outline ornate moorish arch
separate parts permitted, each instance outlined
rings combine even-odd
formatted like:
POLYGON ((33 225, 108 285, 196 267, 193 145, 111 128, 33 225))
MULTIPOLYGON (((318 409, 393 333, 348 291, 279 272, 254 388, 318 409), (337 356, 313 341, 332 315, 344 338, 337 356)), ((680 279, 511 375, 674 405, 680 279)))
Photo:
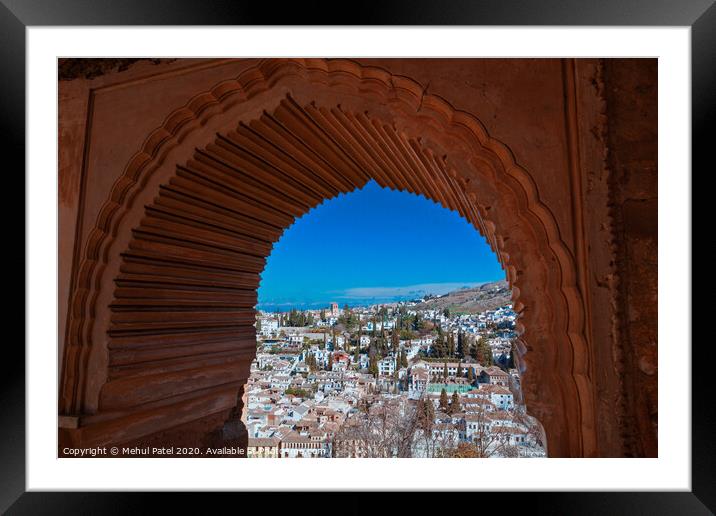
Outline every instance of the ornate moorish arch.
POLYGON ((592 365, 586 339, 584 308, 577 286, 575 261, 529 172, 520 166, 507 145, 491 137, 476 117, 429 93, 416 81, 348 60, 269 59, 197 96, 167 117, 162 127, 152 132, 116 182, 88 238, 71 302, 60 389, 61 439, 87 444, 136 442, 197 420, 220 421, 242 409, 237 401, 255 353, 254 312, 259 276, 273 244, 294 220, 327 199, 363 186, 371 178, 384 187, 420 194, 458 212, 486 237, 505 269, 519 317, 519 359, 528 411, 544 424, 550 456, 597 456, 592 365))

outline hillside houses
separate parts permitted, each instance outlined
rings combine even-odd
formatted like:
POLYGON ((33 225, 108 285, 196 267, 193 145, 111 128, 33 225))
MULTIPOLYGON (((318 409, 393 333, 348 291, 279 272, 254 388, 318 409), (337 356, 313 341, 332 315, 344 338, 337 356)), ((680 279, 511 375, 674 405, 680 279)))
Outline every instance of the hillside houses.
POLYGON ((398 438, 378 456, 434 456, 466 443, 473 445, 487 434, 495 443, 481 452, 486 456, 541 456, 544 452, 521 403, 519 371, 503 360, 498 367, 481 361, 487 352, 495 359, 511 352, 510 333, 516 316, 509 306, 477 314, 461 313, 453 314, 437 310, 418 311, 415 303, 404 303, 400 317, 418 317, 427 322, 423 331, 414 318, 408 327, 403 322, 399 336, 395 334, 399 320, 397 308, 361 307, 354 310, 356 317, 351 322, 344 310, 312 310, 309 316, 291 317, 291 321, 314 320, 309 327, 280 326, 286 314, 259 314, 257 321, 257 353, 244 394, 244 421, 249 435, 248 458, 327 458, 335 456, 377 456, 376 445, 364 440, 381 437, 366 430, 366 419, 378 414, 397 420, 403 417, 413 417, 428 404, 432 420, 425 431, 405 439, 398 438), (466 335, 472 340, 460 340, 464 345, 483 337, 479 355, 463 353, 458 360, 454 351, 457 342, 466 335), (449 339, 453 348, 447 355, 436 353, 449 339))

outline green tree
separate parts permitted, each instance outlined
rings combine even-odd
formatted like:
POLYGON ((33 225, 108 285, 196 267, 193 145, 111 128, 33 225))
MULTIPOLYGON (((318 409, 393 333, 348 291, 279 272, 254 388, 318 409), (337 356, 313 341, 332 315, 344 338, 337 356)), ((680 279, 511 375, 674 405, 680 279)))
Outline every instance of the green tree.
POLYGON ((450 313, 450 309, 447 307, 446 307, 443 312, 443 315, 447 318, 449 319, 451 315, 450 313))
POLYGON ((405 350, 401 350, 400 355, 400 367, 404 367, 403 368, 408 366, 407 354, 406 354, 405 350))
POLYGON ((303 398, 308 398, 312 396, 312 392, 302 389, 293 387, 289 387, 283 392, 286 394, 297 396, 303 398))
POLYGON ((432 428, 435 417, 434 408, 433 402, 426 398, 422 400, 420 407, 421 409, 419 413, 418 424, 421 429, 428 431, 432 428))
POLYGON ((455 333, 451 332, 448 334, 447 351, 447 356, 452 357, 454 356, 455 352, 455 341, 454 334, 455 333))
POLYGON ((441 391, 439 405, 440 409, 446 412, 448 411, 449 405, 447 393, 444 387, 441 391))
POLYGON ((313 324, 313 316, 305 313, 296 309, 292 309, 289 313, 288 318, 288 325, 295 327, 303 327, 308 325, 313 324))
POLYGON ((507 365, 508 369, 516 368, 515 367, 515 349, 516 349, 514 340, 513 342, 512 340, 511 344, 509 356, 507 361, 507 365))
POLYGON ((444 381, 446 381, 449 375, 448 372, 448 367, 447 360, 444 365, 444 367, 442 375, 444 381))
POLYGON ((329 353, 328 358, 327 370, 332 370, 333 360, 333 353, 329 353))
POLYGON ((386 339, 385 340, 382 336, 377 338, 378 343, 380 351, 382 356, 387 356, 388 354, 388 345, 386 339))
POLYGON ((418 331, 422 328, 421 324, 422 318, 419 312, 416 312, 413 322, 413 329, 414 331, 418 331))
POLYGON ((470 347, 470 354, 473 359, 478 362, 480 361, 480 349, 478 345, 481 339, 476 340, 478 341, 473 342, 471 346, 470 347))
POLYGON ((466 343, 466 337, 461 329, 458 333, 457 346, 456 352, 458 357, 463 361, 468 355, 466 343))
POLYGON ((353 331, 356 327, 356 326, 360 327, 360 316, 352 312, 347 303, 344 307, 343 312, 338 319, 338 323, 343 325, 347 331, 353 331))
POLYGON ((413 333, 412 330, 406 329, 402 329, 404 330, 400 330, 399 337, 402 340, 410 340, 415 337, 414 331, 413 333))
POLYGON ((378 365, 378 360, 377 355, 373 354, 375 355, 370 356, 369 361, 369 366, 368 370, 370 374, 377 378, 378 374, 379 374, 378 365))
POLYGON ((437 336, 433 344, 432 349, 434 357, 439 358, 445 357, 446 353, 446 349, 443 332, 439 331, 437 336))
POLYGON ((490 366, 494 364, 491 348, 486 339, 480 338, 477 345, 479 353, 478 352, 479 357, 478 360, 482 365, 486 367, 490 366))
POLYGON ((467 379, 470 384, 472 384, 474 381, 474 376, 473 369, 472 367, 468 367, 467 379))
POLYGON ((460 412, 461 411, 460 398, 457 392, 458 391, 454 391, 451 398, 450 410, 450 414, 456 414, 460 412))

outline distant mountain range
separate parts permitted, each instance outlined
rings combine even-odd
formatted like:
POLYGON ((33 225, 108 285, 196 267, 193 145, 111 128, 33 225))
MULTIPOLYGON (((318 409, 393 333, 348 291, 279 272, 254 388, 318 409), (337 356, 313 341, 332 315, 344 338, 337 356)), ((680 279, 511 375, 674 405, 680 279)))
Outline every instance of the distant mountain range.
MULTIPOLYGON (((424 284, 396 287, 353 288, 337 293, 331 300, 343 307, 346 303, 350 306, 392 305, 407 301, 417 302, 420 309, 442 309, 449 307, 455 311, 473 313, 495 308, 510 302, 511 292, 505 280, 486 283, 444 283, 424 284)), ((270 312, 279 311, 285 312, 292 309, 305 310, 327 308, 330 303, 323 301, 303 301, 264 302, 257 305, 257 309, 270 312)))
POLYGON ((511 290, 505 280, 487 283, 475 287, 458 289, 447 294, 428 298, 423 302, 418 304, 415 308, 426 310, 443 310, 447 307, 453 312, 475 313, 494 309, 507 304, 511 303, 511 290))

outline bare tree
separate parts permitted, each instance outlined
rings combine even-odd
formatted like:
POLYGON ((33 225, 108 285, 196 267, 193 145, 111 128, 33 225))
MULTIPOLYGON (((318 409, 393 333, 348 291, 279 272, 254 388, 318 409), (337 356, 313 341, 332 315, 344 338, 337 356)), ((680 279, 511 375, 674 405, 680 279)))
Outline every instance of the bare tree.
POLYGON ((417 428, 417 419, 415 407, 408 403, 402 398, 396 399, 382 399, 374 401, 362 400, 358 411, 350 416, 336 435, 334 442, 337 450, 337 456, 342 457, 348 456, 359 457, 412 457, 412 444, 417 428))
POLYGON ((505 446, 509 445, 511 436, 509 427, 495 424, 492 414, 486 409, 484 404, 480 404, 477 410, 472 411, 464 416, 465 422, 464 430, 467 442, 452 449, 444 451, 444 456, 450 457, 463 456, 468 456, 480 458, 485 458, 497 455, 504 456, 505 446))
POLYGON ((491 412, 483 404, 467 413, 456 416, 442 413, 436 417, 435 407, 429 398, 424 395, 419 399, 411 402, 402 397, 390 399, 375 397, 363 398, 359 403, 357 411, 348 417, 345 423, 335 435, 334 442, 337 457, 469 457, 484 458, 496 456, 505 457, 520 457, 525 447, 517 446, 516 436, 526 436, 526 446, 539 454, 543 433, 538 422, 522 410, 491 412))

